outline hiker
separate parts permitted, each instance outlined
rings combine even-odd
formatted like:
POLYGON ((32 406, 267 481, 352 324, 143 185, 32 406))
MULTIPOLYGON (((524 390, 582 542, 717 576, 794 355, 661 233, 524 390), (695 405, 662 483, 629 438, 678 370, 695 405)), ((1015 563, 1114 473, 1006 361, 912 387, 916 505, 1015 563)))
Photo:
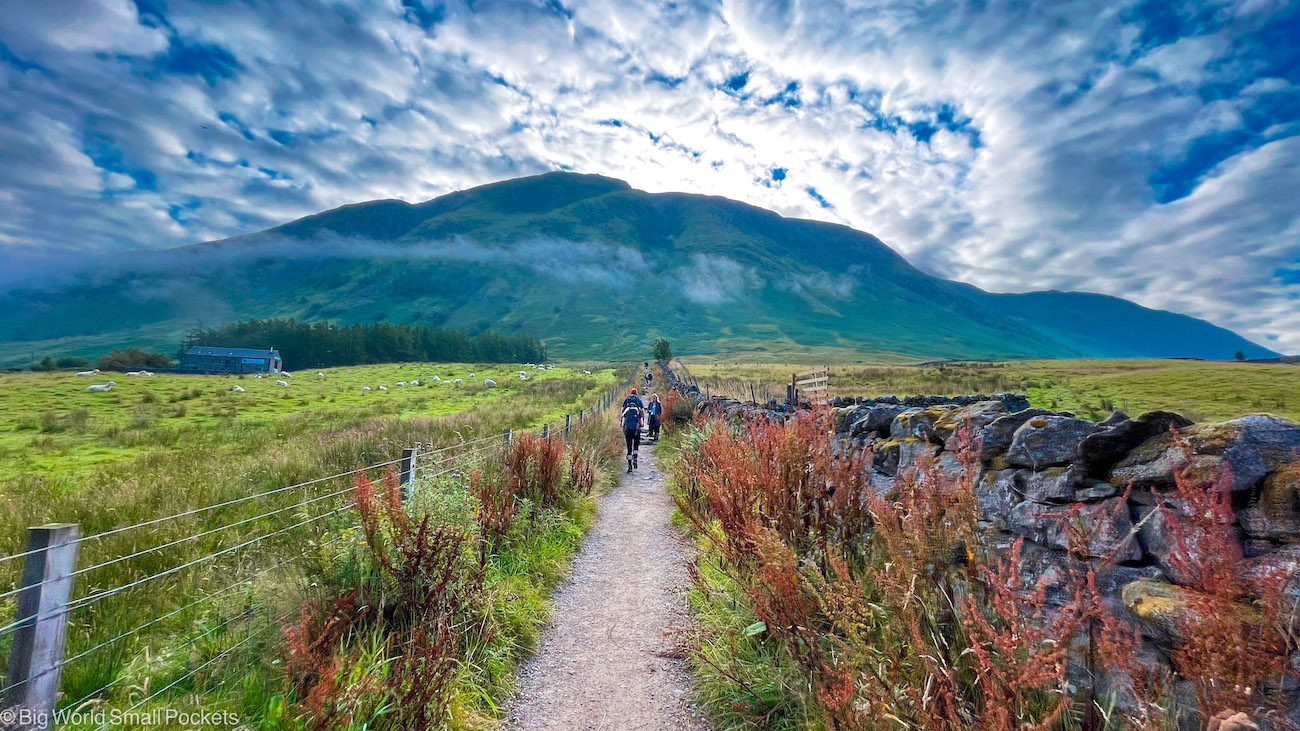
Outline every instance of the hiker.
POLYGON ((663 407, 660 401, 658 394, 652 394, 647 408, 649 428, 648 438, 657 442, 660 429, 663 407))
POLYGON ((629 395, 623 402, 621 419, 626 443, 628 467, 629 473, 637 467, 641 420, 644 409, 644 404, 637 394, 637 388, 632 388, 629 395))

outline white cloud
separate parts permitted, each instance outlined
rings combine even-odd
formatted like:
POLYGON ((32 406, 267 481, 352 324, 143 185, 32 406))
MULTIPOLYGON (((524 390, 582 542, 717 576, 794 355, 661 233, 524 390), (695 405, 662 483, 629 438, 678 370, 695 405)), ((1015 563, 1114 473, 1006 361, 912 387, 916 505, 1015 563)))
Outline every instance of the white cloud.
MULTIPOLYGON (((1179 167, 1196 141, 1243 134, 1271 95, 1297 94, 1294 73, 1265 64, 1269 48, 1250 52, 1250 34, 1288 7, 1248 1, 1192 24, 1182 37, 1153 41, 1129 4, 1031 4, 1018 13, 926 3, 651 2, 647 0, 573 0, 559 14, 541 4, 446 2, 431 28, 417 27, 398 1, 194 4, 169 8, 165 24, 147 28, 124 0, 67 4, 60 0, 9 8, 0 19, 0 39, 19 62, 0 60, 0 197, 7 202, 0 239, 15 244, 102 249, 153 248, 239 234, 342 204, 390 196, 415 202, 469 186, 561 167, 619 177, 644 190, 722 194, 791 215, 841 222, 874 234, 926 270, 1000 291, 1059 288, 1101 291, 1208 318, 1277 348, 1300 352, 1295 289, 1272 274, 1299 258, 1292 198, 1300 197, 1296 120, 1274 118, 1247 143, 1222 150, 1216 168, 1190 170, 1184 198, 1160 204, 1152 179, 1179 167), (203 72, 204 52, 174 64, 164 56, 170 38, 228 53, 234 70, 203 72), (94 156, 92 140, 112 142, 112 155, 94 156), (1217 91, 1207 104, 1197 86, 1211 80, 1217 91), (748 74, 742 89, 723 88, 739 74, 748 74)), ((727 259, 697 265, 688 286, 699 301, 736 300, 747 287, 727 289, 727 259)))
POLYGON ((710 254, 694 254, 691 258, 691 266, 678 271, 675 278, 680 281, 685 295, 689 300, 702 304, 717 304, 742 301, 751 291, 763 287, 763 280, 754 268, 725 256, 710 254))

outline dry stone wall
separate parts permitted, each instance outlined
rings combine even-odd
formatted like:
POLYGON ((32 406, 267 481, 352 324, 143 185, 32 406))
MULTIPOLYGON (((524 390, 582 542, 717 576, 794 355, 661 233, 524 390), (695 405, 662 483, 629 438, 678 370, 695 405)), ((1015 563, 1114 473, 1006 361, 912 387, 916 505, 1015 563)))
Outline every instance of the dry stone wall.
MULTIPOLYGON (((1132 418, 1118 412, 1101 423, 1031 407, 1023 394, 997 394, 950 397, 924 396, 832 400, 836 436, 845 448, 871 449, 873 488, 888 495, 898 477, 929 454, 943 470, 956 474, 963 468, 948 447, 965 423, 978 435, 979 472, 974 483, 982 550, 1004 553, 1020 540, 1022 586, 1047 585, 1049 599, 1063 605, 1070 600, 1063 567, 1082 564, 1096 570, 1100 594, 1116 615, 1134 620, 1142 631, 1142 657, 1167 666, 1176 630, 1172 618, 1193 599, 1192 589, 1179 584, 1166 517, 1184 510, 1175 491, 1175 473, 1181 470, 1197 483, 1229 491, 1235 518, 1232 533, 1244 559, 1244 574, 1292 577, 1287 589, 1300 601, 1300 596, 1300 464, 1300 425, 1269 414, 1253 414, 1221 422, 1198 424, 1178 414, 1157 410, 1132 418)), ((761 414, 780 421, 793 409, 783 404, 755 405, 720 399, 705 401, 698 390, 668 374, 669 384, 720 415, 761 414)), ((1300 725, 1300 697, 1292 705, 1291 721, 1300 725)))

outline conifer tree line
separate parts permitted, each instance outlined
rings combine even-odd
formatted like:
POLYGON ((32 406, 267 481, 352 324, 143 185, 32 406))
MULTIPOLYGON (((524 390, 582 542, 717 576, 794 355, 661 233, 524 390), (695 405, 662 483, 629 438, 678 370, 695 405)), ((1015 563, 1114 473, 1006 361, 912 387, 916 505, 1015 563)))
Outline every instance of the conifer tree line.
POLYGON ((537 337, 524 334, 505 336, 487 330, 471 337, 463 331, 417 325, 382 323, 343 326, 330 322, 298 322, 293 319, 250 320, 225 324, 214 328, 199 325, 183 340, 181 353, 196 345, 248 348, 277 348, 286 368, 311 368, 397 362, 442 361, 497 363, 542 362, 546 360, 546 347, 537 337))

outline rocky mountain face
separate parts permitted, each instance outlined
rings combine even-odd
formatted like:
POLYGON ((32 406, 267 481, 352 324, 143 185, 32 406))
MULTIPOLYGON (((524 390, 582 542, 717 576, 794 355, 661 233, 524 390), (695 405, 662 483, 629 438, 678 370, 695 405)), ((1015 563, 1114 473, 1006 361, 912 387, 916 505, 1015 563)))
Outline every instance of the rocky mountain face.
POLYGON ((43 271, 0 295, 0 306, 8 315, 0 324, 0 353, 92 354, 112 346, 174 347, 179 336, 201 322, 211 326, 239 319, 279 317, 352 323, 391 322, 542 337, 553 355, 563 358, 642 357, 656 337, 668 337, 680 353, 862 352, 928 359, 955 358, 1182 356, 1228 359, 1239 349, 1252 358, 1273 353, 1201 320, 1142 309, 1121 299, 1042 293, 1050 302, 1028 295, 1000 296, 936 278, 911 265, 877 238, 844 226, 794 219, 723 198, 637 191, 621 181, 590 175, 551 173, 469 189, 419 204, 390 200, 344 206, 253 234, 159 252, 135 252, 68 262, 68 270, 43 271))

